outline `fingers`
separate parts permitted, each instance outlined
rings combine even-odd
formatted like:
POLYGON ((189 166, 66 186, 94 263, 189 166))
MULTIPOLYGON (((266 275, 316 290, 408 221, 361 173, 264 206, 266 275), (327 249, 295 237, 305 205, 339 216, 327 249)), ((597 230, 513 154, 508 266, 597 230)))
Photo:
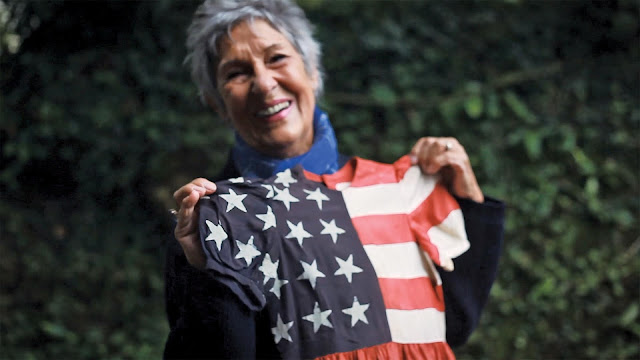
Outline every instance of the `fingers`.
POLYGON ((468 158, 464 149, 456 139, 451 137, 423 137, 416 142, 410 153, 412 164, 418 164, 424 173, 433 174, 439 171, 444 166, 449 165, 449 161, 468 158))
POLYGON ((179 209, 177 215, 177 225, 175 231, 176 239, 180 240, 183 237, 193 234, 197 234, 197 216, 194 216, 195 212, 195 207, 200 198, 215 192, 216 188, 215 184, 203 178, 198 178, 177 190, 174 194, 174 199, 176 202, 179 209))
POLYGON ((179 209, 177 215, 177 224, 175 232, 176 238, 179 239, 192 233, 197 233, 197 228, 195 222, 197 217, 194 217, 195 207, 199 199, 208 194, 213 193, 216 189, 215 184, 203 178, 199 178, 184 186, 177 190, 174 194, 174 199, 176 202, 179 209))
POLYGON ((446 151, 432 157, 429 162, 424 171, 429 174, 434 174, 440 171, 446 167, 451 167, 457 174, 465 166, 465 162, 468 158, 462 154, 451 151, 446 151))
POLYGON ((204 268, 205 256, 199 240, 198 225, 198 217, 196 205, 202 197, 216 192, 216 185, 204 178, 199 178, 183 186, 174 193, 174 199, 179 209, 177 215, 177 223, 174 232, 175 237, 181 245, 189 263, 198 268, 204 268))
POLYGON ((429 174, 440 174, 444 183, 454 195, 464 198, 468 198, 480 202, 484 201, 484 197, 477 182, 476 178, 471 166, 468 155, 464 147, 454 137, 423 137, 416 142, 411 151, 410 156, 413 164, 419 166, 424 173, 429 174))
POLYGON ((192 193, 184 197, 181 204, 177 215, 178 225, 176 228, 176 232, 181 228, 189 228, 193 220, 195 211, 195 207, 200 197, 200 195, 195 189, 192 193))
POLYGON ((197 178, 190 182, 190 183, 183 186, 181 188, 174 192, 173 196, 176 203, 178 207, 182 206, 183 199, 191 195, 195 190, 199 195, 198 199, 203 196, 211 194, 216 191, 216 187, 215 183, 203 178, 197 178))
POLYGON ((426 141, 431 138, 424 137, 420 138, 412 148, 410 155, 412 163, 413 164, 417 164, 419 159, 419 154, 423 152, 422 149, 426 141))
POLYGON ((177 223, 173 234, 180 244, 189 263, 195 267, 202 269, 205 264, 205 256, 199 240, 199 234, 197 226, 198 216, 195 206, 200 198, 200 194, 195 190, 191 191, 193 192, 184 198, 177 215, 177 223))
POLYGON ((195 192, 192 195, 185 198, 181 207, 177 215, 177 222, 174 231, 174 235, 181 245, 187 256, 189 259, 189 254, 194 245, 195 239, 198 235, 197 222, 197 216, 194 216, 195 212, 195 206, 190 203, 196 203, 198 198, 195 192))

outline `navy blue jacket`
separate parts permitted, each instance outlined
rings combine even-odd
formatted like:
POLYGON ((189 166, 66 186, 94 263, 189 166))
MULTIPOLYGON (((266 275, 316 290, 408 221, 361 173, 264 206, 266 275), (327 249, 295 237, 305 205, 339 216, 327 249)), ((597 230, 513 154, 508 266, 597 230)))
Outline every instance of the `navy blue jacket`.
MULTIPOLYGON (((168 359, 218 359, 222 358, 239 359, 261 359, 278 357, 266 313, 249 311, 231 291, 208 274, 191 266, 187 261, 179 244, 174 238, 168 242, 165 269, 165 293, 170 332, 165 346, 164 357, 168 359)), ((496 277, 503 239, 504 206, 502 202, 487 198, 483 204, 464 199, 457 199, 463 212, 467 234, 471 246, 469 250, 454 260, 455 272, 441 271, 445 301, 446 331, 447 342, 453 347, 463 345, 477 325, 481 312, 487 301, 491 287, 496 277)), ((215 181, 240 176, 230 160, 215 181)), ((340 160, 343 165, 349 158, 344 156, 340 160)))

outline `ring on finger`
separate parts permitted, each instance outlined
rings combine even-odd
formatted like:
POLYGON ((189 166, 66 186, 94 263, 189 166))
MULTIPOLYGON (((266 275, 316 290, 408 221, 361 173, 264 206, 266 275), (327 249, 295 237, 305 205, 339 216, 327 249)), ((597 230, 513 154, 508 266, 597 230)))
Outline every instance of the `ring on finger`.
POLYGON ((453 146, 452 142, 448 141, 445 144, 445 151, 448 151, 452 149, 453 147, 453 146))

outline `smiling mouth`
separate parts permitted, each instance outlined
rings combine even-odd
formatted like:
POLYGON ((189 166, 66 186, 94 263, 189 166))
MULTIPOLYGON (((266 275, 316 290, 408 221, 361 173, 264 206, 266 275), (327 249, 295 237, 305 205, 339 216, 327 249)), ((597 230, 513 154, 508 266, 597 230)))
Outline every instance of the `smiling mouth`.
POLYGON ((266 109, 257 112, 257 116, 262 117, 264 117, 271 116, 287 108, 291 105, 291 101, 285 101, 272 106, 266 109))

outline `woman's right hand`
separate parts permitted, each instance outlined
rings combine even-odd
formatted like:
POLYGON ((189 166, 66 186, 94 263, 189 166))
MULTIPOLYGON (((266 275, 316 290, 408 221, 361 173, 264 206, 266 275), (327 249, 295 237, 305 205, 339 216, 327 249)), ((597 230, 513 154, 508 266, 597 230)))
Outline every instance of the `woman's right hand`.
POLYGON ((177 213, 177 224, 174 231, 175 238, 177 239, 181 246, 189 263, 196 268, 203 269, 205 266, 206 258, 200 242, 198 228, 198 214, 196 208, 197 202, 203 197, 211 194, 216 191, 216 184, 204 178, 198 178, 183 186, 174 192, 173 196, 179 209, 177 213))

